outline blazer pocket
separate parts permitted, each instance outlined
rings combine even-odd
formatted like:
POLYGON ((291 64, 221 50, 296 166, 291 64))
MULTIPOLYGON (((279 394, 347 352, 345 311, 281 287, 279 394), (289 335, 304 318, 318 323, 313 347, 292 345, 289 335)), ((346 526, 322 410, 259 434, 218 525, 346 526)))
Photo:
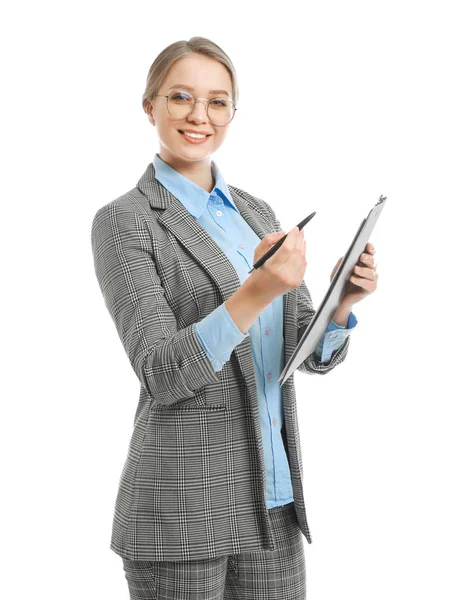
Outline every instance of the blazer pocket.
POLYGON ((190 410, 200 411, 221 410, 226 410, 226 404, 225 397, 222 393, 222 389, 221 382, 205 386, 195 391, 194 396, 178 402, 170 406, 159 408, 154 408, 157 410, 177 410, 181 411, 190 410))
POLYGON ((225 389, 226 383, 225 379, 226 377, 226 370, 220 371, 220 381, 209 384, 204 387, 204 401, 207 408, 227 408, 227 398, 225 389))

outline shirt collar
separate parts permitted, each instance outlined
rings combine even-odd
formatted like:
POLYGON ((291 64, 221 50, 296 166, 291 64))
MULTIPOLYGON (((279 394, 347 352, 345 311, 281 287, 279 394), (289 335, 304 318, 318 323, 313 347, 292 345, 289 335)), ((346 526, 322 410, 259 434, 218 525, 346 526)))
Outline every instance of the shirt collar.
POLYGON ((212 191, 208 192, 184 176, 174 169, 159 157, 156 152, 153 163, 155 170, 155 177, 164 187, 176 197, 196 219, 205 211, 209 199, 211 195, 217 195, 223 200, 230 203, 235 211, 239 212, 235 205, 225 182, 215 162, 211 159, 211 171, 215 181, 215 185, 212 191))
POLYGON ((178 199, 191 214, 197 219, 206 210, 206 206, 211 195, 216 195, 226 202, 230 203, 233 209, 239 212, 235 204, 219 169, 215 162, 211 159, 211 172, 215 182, 213 190, 208 192, 198 185, 174 169, 164 161, 156 154, 153 162, 157 180, 178 199))

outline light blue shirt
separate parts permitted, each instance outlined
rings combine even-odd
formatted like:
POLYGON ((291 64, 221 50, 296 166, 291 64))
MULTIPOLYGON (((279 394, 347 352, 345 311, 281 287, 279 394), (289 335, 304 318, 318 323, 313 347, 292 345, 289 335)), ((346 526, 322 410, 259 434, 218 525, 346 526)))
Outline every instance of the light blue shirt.
MULTIPOLYGON (((289 466, 281 434, 281 428, 284 422, 282 390, 277 380, 284 367, 283 311, 284 307, 284 295, 274 299, 264 310, 245 335, 239 330, 223 303, 195 325, 195 331, 216 372, 221 370, 230 357, 234 348, 249 335, 255 371, 266 472, 266 503, 268 509, 294 501, 289 466)), ((261 240, 242 217, 236 206, 216 164, 211 159, 211 171, 216 184, 210 194, 168 165, 156 153, 154 160, 156 179, 181 202, 218 245, 233 265, 242 284, 249 276, 248 271, 252 268, 254 252, 261 240)), ((330 361, 334 352, 338 350, 357 323, 356 317, 350 313, 346 329, 331 321, 315 351, 315 359, 325 363, 330 361)))

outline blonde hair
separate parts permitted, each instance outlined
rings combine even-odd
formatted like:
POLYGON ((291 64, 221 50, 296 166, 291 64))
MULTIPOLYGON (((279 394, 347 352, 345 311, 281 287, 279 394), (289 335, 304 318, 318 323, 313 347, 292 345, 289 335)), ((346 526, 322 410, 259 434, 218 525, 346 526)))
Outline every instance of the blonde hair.
POLYGON ((216 44, 207 38, 201 37, 192 37, 189 41, 181 40, 173 43, 166 47, 157 57, 152 64, 149 70, 146 82, 146 88, 142 98, 142 103, 143 109, 146 113, 146 106, 154 97, 159 91, 167 76, 172 65, 179 59, 197 54, 201 54, 216 60, 220 63, 224 65, 229 72, 232 84, 232 100, 235 106, 237 104, 239 93, 237 76, 232 62, 226 53, 216 44))

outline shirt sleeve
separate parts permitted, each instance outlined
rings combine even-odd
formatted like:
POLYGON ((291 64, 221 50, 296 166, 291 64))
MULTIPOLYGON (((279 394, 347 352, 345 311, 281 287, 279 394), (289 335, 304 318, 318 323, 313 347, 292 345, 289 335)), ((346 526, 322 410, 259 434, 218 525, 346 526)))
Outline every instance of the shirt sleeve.
POLYGON ((332 320, 331 320, 318 345, 315 351, 315 360, 321 363, 326 363, 330 361, 334 353, 339 350, 358 322, 352 311, 349 316, 346 328, 337 324, 332 320))
POLYGON ((220 371, 226 362, 230 359, 233 349, 247 337, 249 337, 249 333, 244 334, 240 331, 223 303, 203 319, 194 325, 195 331, 213 367, 214 371, 220 371))

